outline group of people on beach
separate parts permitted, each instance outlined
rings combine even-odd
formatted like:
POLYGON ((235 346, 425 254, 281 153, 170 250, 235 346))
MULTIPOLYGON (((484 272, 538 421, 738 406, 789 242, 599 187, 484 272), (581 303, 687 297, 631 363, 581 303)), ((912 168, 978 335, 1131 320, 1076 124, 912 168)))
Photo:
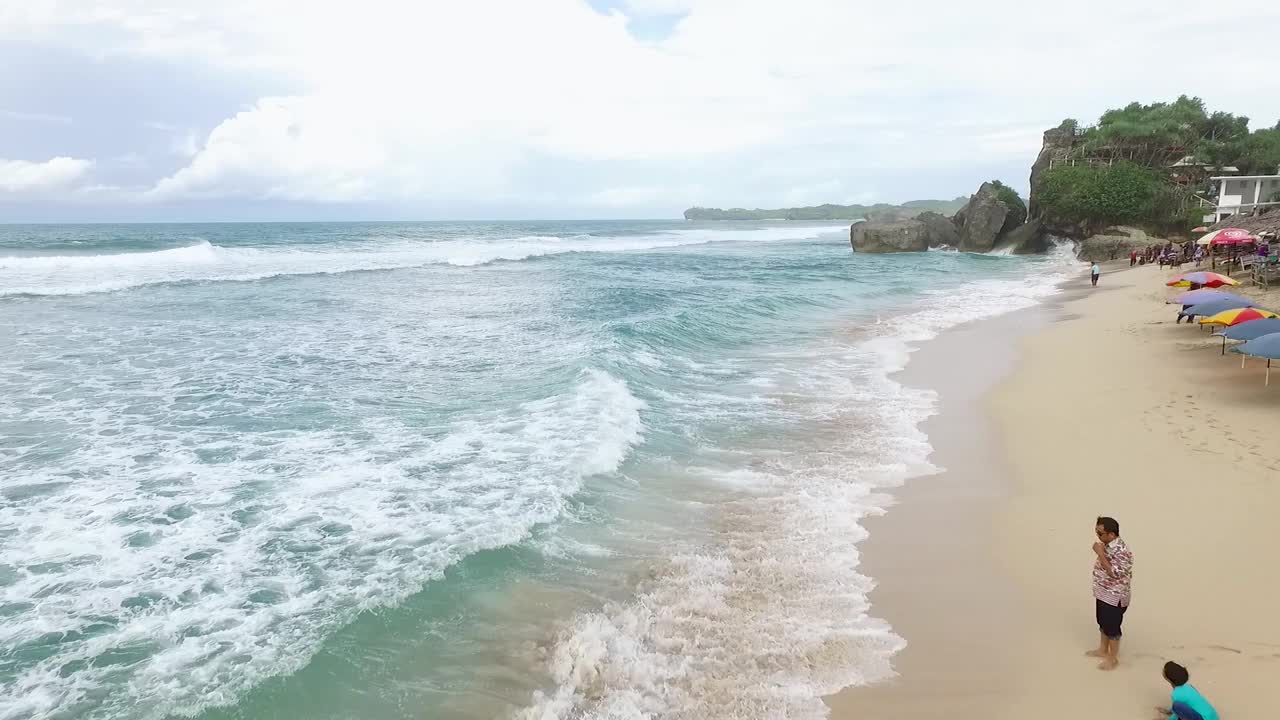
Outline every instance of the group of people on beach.
MULTIPOLYGON (((1134 559, 1133 553, 1120 535, 1119 521, 1111 517, 1101 516, 1095 520, 1095 541, 1091 547, 1095 556, 1092 577, 1093 593, 1095 600, 1095 617, 1100 633, 1099 647, 1085 654, 1100 659, 1099 668, 1110 671, 1119 665, 1119 651, 1123 622, 1130 604, 1134 559)), ((1162 671, 1163 677, 1172 687, 1170 706, 1157 708, 1160 720, 1218 720, 1220 715, 1189 681, 1190 675, 1186 667, 1171 661, 1165 664, 1162 671)))
POLYGON ((1198 266, 1204 259, 1204 249, 1189 241, 1180 245, 1169 242, 1163 245, 1156 244, 1141 248, 1132 250, 1130 254, 1130 267, 1155 263, 1163 267, 1167 265, 1177 265, 1194 261, 1198 266))

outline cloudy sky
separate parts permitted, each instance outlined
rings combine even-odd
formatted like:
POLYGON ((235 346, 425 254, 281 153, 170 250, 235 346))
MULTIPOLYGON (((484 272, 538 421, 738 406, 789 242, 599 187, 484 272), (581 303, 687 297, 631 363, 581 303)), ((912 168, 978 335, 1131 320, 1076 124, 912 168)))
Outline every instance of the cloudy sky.
POLYGON ((676 217, 687 205, 769 206, 954 197, 995 176, 1022 188, 1042 131, 1068 116, 1091 122, 1107 107, 1192 94, 1269 127, 1280 118, 1280 3, 1273 0, 1074 0, 1068 3, 1016 0, 786 0, 28 0, 0 6, 0 221, 676 217))

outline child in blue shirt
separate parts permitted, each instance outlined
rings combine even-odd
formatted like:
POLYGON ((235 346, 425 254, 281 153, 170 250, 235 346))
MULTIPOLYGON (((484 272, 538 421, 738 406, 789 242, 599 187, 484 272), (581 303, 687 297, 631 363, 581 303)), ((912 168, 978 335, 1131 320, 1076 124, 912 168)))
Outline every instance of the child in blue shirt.
POLYGON ((1189 673, 1186 668, 1174 662, 1166 662, 1163 671, 1163 675, 1173 688, 1171 696, 1171 708, 1158 708, 1162 716, 1168 715, 1167 720, 1219 720, 1219 715, 1209 703, 1189 682, 1189 673))

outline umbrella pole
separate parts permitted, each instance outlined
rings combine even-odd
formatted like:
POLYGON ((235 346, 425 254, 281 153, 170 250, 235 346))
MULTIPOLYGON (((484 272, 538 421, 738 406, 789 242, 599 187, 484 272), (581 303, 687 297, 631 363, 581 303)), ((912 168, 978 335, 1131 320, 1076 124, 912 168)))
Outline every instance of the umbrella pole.
POLYGON ((1223 337, 1221 355, 1225 357, 1225 345, 1226 339, 1225 334, 1223 337))
POLYGON ((1269 386, 1269 375, 1271 364, 1271 360, 1268 358, 1266 372, 1264 383, 1264 386, 1269 386))
POLYGON ((1241 355, 1242 357, 1242 365, 1241 363, 1242 370, 1245 366, 1245 362, 1247 358, 1247 356, 1242 353, 1241 355))

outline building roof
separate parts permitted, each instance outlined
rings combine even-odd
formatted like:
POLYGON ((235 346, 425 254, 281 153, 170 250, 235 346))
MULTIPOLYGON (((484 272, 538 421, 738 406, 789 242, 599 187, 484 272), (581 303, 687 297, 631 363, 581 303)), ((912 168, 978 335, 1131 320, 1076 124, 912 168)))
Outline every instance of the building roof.
POLYGON ((1247 180, 1270 179, 1280 179, 1280 175, 1254 175, 1250 176, 1215 176, 1210 178, 1210 180, 1247 180))
POLYGON ((1208 171, 1235 172, 1239 171, 1237 167, 1231 166, 1218 167, 1197 161, 1195 157, 1191 155, 1187 155, 1168 167, 1174 168, 1189 167, 1201 168, 1208 171))

